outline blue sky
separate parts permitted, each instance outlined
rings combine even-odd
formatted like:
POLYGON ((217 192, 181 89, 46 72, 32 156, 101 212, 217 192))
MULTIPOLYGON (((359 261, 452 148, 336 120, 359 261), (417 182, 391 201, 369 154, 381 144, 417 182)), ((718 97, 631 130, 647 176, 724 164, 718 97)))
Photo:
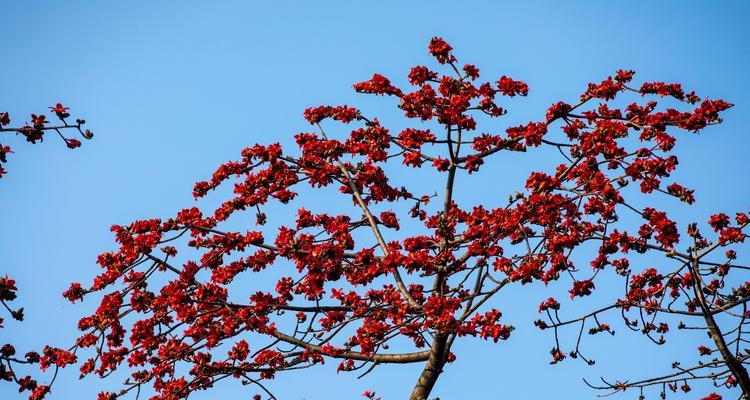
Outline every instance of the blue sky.
MULTIPOLYGON (((64 345, 75 336, 75 323, 94 303, 72 306, 58 295, 73 281, 89 282, 97 270, 96 255, 114 245, 108 226, 140 218, 169 216, 192 203, 191 184, 207 177, 220 162, 236 158, 241 149, 256 142, 289 142, 295 133, 310 129, 301 112, 314 104, 349 104, 400 124, 393 100, 356 95, 350 86, 379 72, 402 84, 411 65, 431 63, 425 49, 431 36, 442 36, 453 45, 460 60, 477 65, 489 81, 505 74, 530 83, 530 97, 508 102, 509 116, 493 128, 540 119, 549 103, 577 98, 588 82, 599 81, 620 68, 636 69, 636 80, 677 81, 709 98, 723 98, 737 105, 727 113, 725 123, 698 136, 686 135, 677 148, 682 176, 697 190, 698 204, 674 211, 681 220, 702 220, 714 210, 747 210, 750 197, 747 156, 750 115, 750 8, 742 1, 715 3, 693 1, 565 2, 411 2, 316 2, 168 1, 88 2, 16 1, 2 5, 2 109, 17 118, 61 101, 87 120, 97 136, 73 152, 54 139, 34 146, 14 141, 8 175, 1 180, 0 271, 17 279, 28 318, 22 325, 9 321, 0 333, 0 342, 14 341, 23 349, 50 343, 64 345)), ((518 328, 509 342, 494 344, 469 340, 458 349, 461 358, 444 374, 434 393, 444 399, 477 398, 593 398, 597 394, 583 385, 581 377, 643 377, 654 371, 667 371, 671 362, 695 348, 694 337, 679 336, 659 350, 641 335, 618 334, 618 338, 593 342, 590 349, 598 364, 590 368, 577 361, 548 366, 550 338, 529 326, 529 313, 548 293, 540 286, 508 293, 497 305, 518 328)), ((417 378, 417 367, 383 367, 361 380, 325 367, 281 376, 270 386, 281 400, 353 399, 372 388, 386 399, 404 398, 417 378)), ((463 201, 492 203, 518 188, 530 170, 545 165, 546 159, 512 159, 488 165, 481 175, 461 183, 463 201)), ((78 380, 72 369, 60 377, 51 399, 90 398, 103 388, 117 389, 117 381, 78 380)), ((197 398, 246 398, 253 392, 231 382, 197 398)), ((16 398, 12 387, 0 385, 0 398, 16 398)), ((285 210, 272 210, 283 219, 285 210)), ((636 398, 636 392, 618 398, 636 398)))

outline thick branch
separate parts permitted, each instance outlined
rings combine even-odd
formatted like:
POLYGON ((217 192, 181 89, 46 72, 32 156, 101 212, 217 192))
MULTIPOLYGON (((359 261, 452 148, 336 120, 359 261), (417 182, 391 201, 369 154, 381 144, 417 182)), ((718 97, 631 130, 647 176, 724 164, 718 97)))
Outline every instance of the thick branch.
POLYGON ((747 371, 740 361, 731 353, 725 341, 723 334, 715 320, 703 294, 700 276, 698 275, 699 261, 699 257, 694 257, 691 267, 695 282, 693 289, 696 298, 702 311, 704 319, 708 327, 709 333, 726 364, 731 371, 738 383, 741 389, 745 398, 750 398, 750 377, 747 371))

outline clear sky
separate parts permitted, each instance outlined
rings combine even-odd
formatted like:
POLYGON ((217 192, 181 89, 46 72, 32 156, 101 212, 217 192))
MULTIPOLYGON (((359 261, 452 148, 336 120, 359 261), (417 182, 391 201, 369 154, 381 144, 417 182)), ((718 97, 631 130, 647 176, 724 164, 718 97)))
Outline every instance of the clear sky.
MULTIPOLYGON (((21 289, 19 303, 25 305, 28 318, 22 325, 10 320, 0 332, 0 342, 13 341, 23 350, 47 343, 63 345, 73 340, 76 320, 92 307, 94 302, 73 306, 58 295, 73 281, 89 282, 97 272, 96 255, 115 246, 108 226, 147 217, 164 217, 192 204, 192 183, 206 178, 220 162, 236 158, 242 148, 260 141, 289 143, 293 134, 310 128, 301 116, 306 107, 322 104, 349 104, 366 110, 369 115, 395 116, 393 100, 356 95, 350 86, 379 71, 402 85, 410 66, 431 62, 425 48, 431 36, 442 36, 453 45, 460 60, 476 64, 490 81, 504 74, 529 82, 530 97, 506 103, 511 113, 505 123, 541 120, 547 106, 557 100, 574 101, 588 82, 600 81, 619 68, 636 69, 636 80, 678 81, 702 95, 735 103, 722 126, 679 138, 680 176, 697 190, 698 202, 694 208, 676 210, 678 218, 703 220, 714 210, 747 210, 750 197, 748 158, 750 115, 750 9, 746 2, 653 1, 565 2, 324 2, 176 1, 6 1, 2 7, 1 110, 19 118, 60 101, 88 120, 97 137, 71 152, 55 139, 33 146, 15 140, 7 175, 0 183, 0 273, 12 274, 21 289)), ((695 338, 678 335, 661 349, 640 335, 621 330, 616 338, 592 342, 590 353, 599 362, 592 368, 570 359, 559 366, 548 366, 551 338, 530 326, 529 314, 548 293, 541 285, 513 292, 499 300, 498 306, 518 328, 510 340, 496 345, 471 339, 457 350, 461 358, 447 369, 435 391, 442 399, 593 398, 597 394, 583 385, 581 377, 638 378, 656 371, 668 371, 671 360, 695 358, 695 338)), ((280 400, 357 399, 365 389, 374 389, 386 399, 404 399, 415 381, 419 367, 383 367, 363 379, 324 367, 281 376, 270 386, 280 400)), ((488 165, 484 176, 461 186, 464 201, 492 203, 518 188, 530 170, 546 161, 535 159, 488 165)), ((117 380, 78 379, 72 368, 59 377, 52 399, 91 399, 100 389, 117 389, 117 380)), ((252 392, 232 382, 194 398, 247 398, 252 392)), ((17 398, 11 386, 0 384, 0 398, 17 398)), ((637 398, 635 391, 617 398, 637 398)))

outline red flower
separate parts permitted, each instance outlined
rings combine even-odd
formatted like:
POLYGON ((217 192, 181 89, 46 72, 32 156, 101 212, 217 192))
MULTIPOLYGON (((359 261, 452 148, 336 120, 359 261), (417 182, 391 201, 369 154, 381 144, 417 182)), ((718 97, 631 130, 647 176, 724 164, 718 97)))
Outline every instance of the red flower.
POLYGON ((549 309, 558 310, 559 310, 560 306, 560 303, 555 300, 555 299, 551 297, 541 303, 538 310, 540 313, 549 309))
POLYGON ((641 85, 640 92, 643 94, 657 94, 662 97, 667 96, 671 96, 679 100, 683 100, 685 97, 684 91, 682 89, 680 84, 667 84, 663 82, 648 82, 641 85))
POLYGON ((559 362, 564 360, 566 357, 564 353, 558 348, 554 347, 550 352, 553 358, 553 360, 549 363, 551 364, 555 364, 559 362))
POLYGON ((722 213, 718 213, 711 216, 709 221, 709 225, 717 232, 724 229, 729 226, 730 220, 726 214, 722 213))
POLYGON ((464 65, 463 69, 467 76, 473 80, 475 80, 480 77, 479 76, 479 69, 473 65, 469 64, 465 64, 467 65, 464 65))
POLYGON ((447 171, 450 166, 450 160, 445 159, 437 157, 433 162, 433 166, 439 171, 447 171))
POLYGON ((390 211, 388 212, 384 212, 380 214, 380 219, 384 226, 398 230, 399 229, 399 225, 397 217, 395 213, 390 211))
POLYGON ((540 145, 544 136, 547 132, 547 123, 538 123, 532 122, 524 126, 513 127, 507 129, 506 132, 510 138, 514 139, 521 138, 525 138, 526 145, 535 147, 540 145))
POLYGON ((673 183, 667 187, 668 193, 673 195, 673 196, 677 197, 682 201, 688 204, 693 204, 695 200, 694 194, 694 190, 688 189, 676 183, 673 183))
POLYGON ((441 38, 437 37, 433 37, 429 44, 429 51, 437 60, 441 64, 449 63, 455 61, 455 57, 451 53, 452 47, 441 38))
POLYGON ((50 121, 46 120, 46 116, 45 115, 41 115, 31 114, 32 125, 36 128, 39 129, 43 128, 45 124, 49 122, 50 121))
POLYGON ((643 217, 648 220, 648 226, 642 226, 639 234, 643 237, 650 237, 652 231, 656 233, 655 240, 667 248, 670 248, 679 241, 679 235, 676 223, 668 218, 665 212, 657 211, 652 208, 648 207, 643 210, 643 217))
POLYGON ((54 107, 49 107, 50 110, 56 113, 57 116, 61 119, 63 119, 69 117, 70 115, 68 112, 69 108, 68 107, 64 107, 61 103, 57 103, 54 107))
POLYGON ((569 291, 571 299, 577 296, 580 297, 587 296, 591 294, 594 287, 594 283, 590 278, 589 280, 575 281, 573 285, 573 288, 569 291))
POLYGON ((377 73, 368 81, 358 83, 353 86, 356 91, 362 93, 385 95, 392 95, 401 96, 402 94, 401 90, 391 84, 390 80, 383 76, 377 73))
POLYGON ((80 283, 72 283, 69 288, 69 289, 63 292, 63 296, 71 302, 75 302, 77 300, 81 300, 86 292, 82 287, 80 283))
POLYGON ((15 285, 15 280, 11 279, 7 275, 4 277, 0 277, 0 301, 13 301, 16 297, 16 293, 17 289, 15 285))
POLYGON ((304 118, 312 125, 318 123, 327 118, 331 118, 341 122, 347 123, 360 118, 359 110, 344 105, 335 107, 329 106, 312 107, 305 110, 304 113, 304 118))
POLYGON ((422 85, 428 81, 436 81, 438 76, 437 73, 430 70, 424 66, 416 66, 411 69, 408 78, 409 82, 414 85, 422 85))
POLYGON ((624 90, 624 86, 622 82, 618 80, 614 80, 610 77, 598 84, 589 83, 587 92, 582 97, 582 99, 597 98, 607 100, 611 100, 615 98, 618 92, 624 90))
POLYGON ((559 118, 564 117, 567 113, 571 111, 572 107, 568 104, 561 101, 552 105, 548 110, 546 114, 547 124, 559 118))
POLYGON ((635 73, 635 71, 631 70, 622 70, 622 69, 617 71, 615 78, 616 81, 623 83, 627 83, 631 81, 635 73))
POLYGON ((8 146, 4 146, 0 144, 0 162, 7 162, 7 154, 12 152, 11 148, 8 146))
POLYGON ((35 388, 32 393, 29 397, 29 400, 41 400, 45 398, 46 396, 50 391, 50 387, 48 386, 40 385, 35 388))
POLYGON ((503 95, 512 97, 516 95, 527 96, 528 92, 528 85, 524 82, 520 81, 516 81, 504 75, 496 82, 498 89, 503 95))

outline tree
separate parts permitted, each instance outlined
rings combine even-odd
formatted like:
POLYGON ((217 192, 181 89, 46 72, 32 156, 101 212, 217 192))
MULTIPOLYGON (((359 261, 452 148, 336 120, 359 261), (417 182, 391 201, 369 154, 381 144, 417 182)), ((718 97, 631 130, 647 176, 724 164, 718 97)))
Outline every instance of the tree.
MULTIPOLYGON (((729 368, 715 379, 731 378, 722 383, 745 390, 744 356, 732 350, 711 315, 744 306, 747 295, 742 285, 730 296, 718 293, 723 277, 705 285, 703 275, 723 276, 740 265, 708 262, 704 257, 717 248, 744 241, 748 214, 739 214, 734 226, 721 214, 711 221, 721 238, 711 246, 690 226, 691 250, 678 252, 680 231, 664 210, 637 209, 626 199, 661 193, 692 204, 693 191, 677 183, 665 183, 679 163, 672 153, 678 130, 696 132, 722 121, 719 114, 733 105, 721 100, 703 100, 674 84, 651 82, 632 87, 633 71, 621 71, 599 83, 592 83, 575 103, 557 102, 548 109, 544 120, 508 128, 504 134, 477 133, 478 118, 496 118, 506 114, 497 99, 528 95, 528 84, 505 76, 492 83, 480 83, 478 67, 459 64, 445 40, 432 38, 428 51, 448 72, 445 76, 424 66, 413 67, 408 76, 413 91, 403 91, 380 74, 353 86, 357 92, 394 97, 412 126, 393 134, 377 119, 347 105, 308 108, 303 115, 317 132, 296 134, 297 151, 285 152, 278 143, 245 148, 239 160, 222 164, 207 181, 196 183, 193 194, 199 200, 234 183, 232 197, 205 212, 196 206, 183 209, 170 218, 141 220, 111 227, 119 247, 98 257, 102 271, 89 286, 74 282, 63 295, 73 303, 96 291, 103 296, 95 313, 78 321, 81 336, 69 349, 46 347, 40 360, 41 369, 63 367, 81 361, 81 374, 106 377, 126 363, 133 371, 120 392, 101 392, 99 400, 111 400, 152 385, 156 399, 180 399, 229 377, 257 386, 263 397, 275 398, 263 382, 285 371, 307 368, 336 359, 339 371, 368 371, 386 364, 420 363, 424 366, 409 399, 426 400, 443 370, 459 356, 452 352, 455 341, 470 335, 495 342, 508 339, 513 329, 492 302, 508 285, 569 280, 571 299, 591 295, 601 271, 615 270, 629 277, 628 295, 608 309, 639 310, 652 319, 673 308, 661 305, 667 287, 689 297, 689 315, 703 317, 722 357, 710 366, 729 368), (502 203, 490 198, 483 206, 463 207, 454 198, 457 178, 479 172, 488 159, 507 152, 524 152, 533 157, 538 146, 558 150, 561 162, 554 171, 532 171, 524 186, 502 203), (292 205, 303 187, 328 192, 331 187, 351 201, 352 207, 334 215, 298 208, 295 223, 267 230, 265 209, 271 202, 292 205), (673 274, 629 273, 631 253, 660 252, 685 264, 673 274), (394 182, 393 168, 421 168, 440 177, 440 195, 426 195, 394 182), (237 295, 244 288, 236 282, 249 274, 274 275, 275 287, 256 288, 250 296, 237 295), (230 222, 249 210, 255 211, 257 228, 232 230, 230 222), (666 97, 689 111, 660 106, 656 99, 666 97), (622 213, 631 213, 646 223, 633 222, 622 213), (619 109, 630 94, 633 102, 619 109), (333 133, 345 125, 348 134, 333 133)), ((556 331, 569 324, 594 322, 592 333, 613 331, 598 319, 602 309, 567 322, 556 316, 561 303, 551 298, 539 306, 552 320, 537 322, 538 326, 556 331)), ((669 329, 643 317, 647 335, 669 329)), ((566 358, 558 343, 551 351, 553 363, 566 358)), ((649 385, 644 384, 613 384, 612 390, 649 385)), ((586 360, 577 347, 571 354, 586 360)))

